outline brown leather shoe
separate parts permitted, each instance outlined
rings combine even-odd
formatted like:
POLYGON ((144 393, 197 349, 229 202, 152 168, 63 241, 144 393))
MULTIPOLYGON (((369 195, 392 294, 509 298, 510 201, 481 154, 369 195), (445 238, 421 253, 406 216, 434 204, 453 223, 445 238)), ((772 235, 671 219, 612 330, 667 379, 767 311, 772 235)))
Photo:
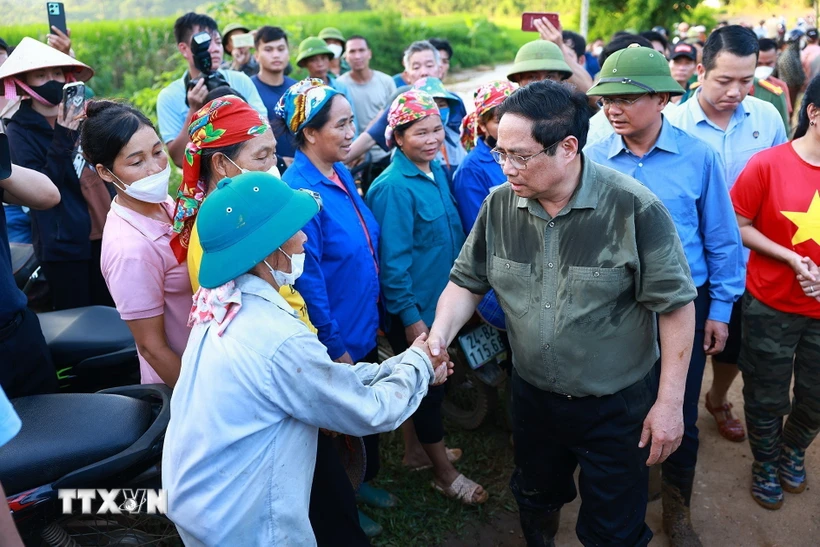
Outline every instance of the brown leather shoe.
POLYGON ((742 422, 733 415, 732 410, 733 406, 730 402, 718 407, 713 407, 710 402, 708 391, 705 398, 705 407, 713 416, 717 424, 720 435, 729 440, 735 442, 743 442, 747 436, 742 422))

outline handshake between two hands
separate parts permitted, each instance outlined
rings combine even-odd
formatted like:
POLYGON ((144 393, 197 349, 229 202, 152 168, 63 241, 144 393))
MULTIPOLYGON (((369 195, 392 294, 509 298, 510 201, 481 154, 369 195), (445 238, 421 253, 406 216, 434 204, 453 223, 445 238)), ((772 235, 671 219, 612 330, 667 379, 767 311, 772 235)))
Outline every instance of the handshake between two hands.
POLYGON ((412 346, 422 350, 426 353, 432 364, 434 371, 435 377, 431 385, 436 386, 443 384, 453 372, 454 363, 450 359, 446 345, 440 337, 434 334, 429 335, 424 332, 413 340, 412 346))

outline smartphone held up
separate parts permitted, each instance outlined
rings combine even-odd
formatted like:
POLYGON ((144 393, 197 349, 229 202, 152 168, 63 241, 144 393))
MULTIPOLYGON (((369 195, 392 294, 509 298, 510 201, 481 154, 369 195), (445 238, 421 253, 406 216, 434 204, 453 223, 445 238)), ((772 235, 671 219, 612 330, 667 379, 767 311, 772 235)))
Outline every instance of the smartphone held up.
POLYGON ((49 26, 48 33, 52 33, 52 27, 56 28, 64 34, 68 34, 64 4, 61 2, 47 2, 46 4, 49 26))
POLYGON ((525 12, 522 16, 522 23, 521 30, 527 32, 538 32, 538 30, 535 26, 535 20, 546 19, 553 26, 559 30, 561 29, 559 17, 559 14, 555 12, 525 12))

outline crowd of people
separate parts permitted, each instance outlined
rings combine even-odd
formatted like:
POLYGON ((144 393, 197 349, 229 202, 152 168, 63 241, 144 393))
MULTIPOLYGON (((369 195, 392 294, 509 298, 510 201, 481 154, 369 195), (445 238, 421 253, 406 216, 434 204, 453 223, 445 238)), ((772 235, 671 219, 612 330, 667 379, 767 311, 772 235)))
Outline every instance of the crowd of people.
MULTIPOLYGON (((209 15, 189 13, 176 20, 173 34, 188 69, 158 94, 157 124, 123 101, 90 98, 81 109, 62 100, 65 83, 93 81, 94 68, 72 57, 70 36, 56 30, 46 45, 28 37, 14 48, 2 45, 3 119, 13 167, 0 183, 0 240, 32 243, 49 285, 53 310, 100 304, 115 306, 136 340, 142 383, 163 383, 175 389, 161 467, 170 516, 186 545, 366 545, 382 528, 357 506, 396 507, 397 497, 372 483, 379 473, 379 433, 401 429, 407 471, 431 470, 434 490, 465 505, 480 505, 493 494, 457 470, 462 451, 446 444, 441 404, 453 365, 447 349, 478 308, 490 301, 501 307, 512 356, 511 386, 515 469, 510 483, 528 546, 553 546, 563 505, 582 495, 576 532, 583 545, 647 545, 653 534, 645 523, 650 466, 660 466, 664 530, 675 547, 701 545, 690 516, 699 442, 696 423, 707 356, 715 373, 704 402, 725 439, 751 446, 750 494, 760 506, 774 511, 807 486, 806 453, 820 426, 820 172, 820 50, 816 28, 782 29, 763 20, 758 27, 721 23, 712 31, 682 23, 673 35, 662 28, 592 41, 538 19, 538 38, 520 47, 506 78, 480 84, 468 105, 445 84, 453 47, 440 37, 412 42, 404 51, 402 72, 392 76, 369 68, 374 53, 366 37, 328 28, 295 46, 281 27, 219 26, 209 15), (736 414, 727 393, 741 373, 746 425, 736 414), (363 453, 364 473, 346 470, 339 450, 363 453), (214 74, 203 72, 194 44, 205 40, 214 74), (383 334, 396 355, 379 365, 378 336, 383 334), (182 169, 182 182, 169 196, 172 163, 182 169), (254 47, 233 45, 237 35, 253 34, 254 47), (291 60, 307 77, 293 80, 291 60)), ((0 385, 8 398, 56 391, 56 376, 38 320, 12 278, 9 248, 0 244, 0 385)), ((0 418, 7 430, 20 428, 19 420, 0 418)))

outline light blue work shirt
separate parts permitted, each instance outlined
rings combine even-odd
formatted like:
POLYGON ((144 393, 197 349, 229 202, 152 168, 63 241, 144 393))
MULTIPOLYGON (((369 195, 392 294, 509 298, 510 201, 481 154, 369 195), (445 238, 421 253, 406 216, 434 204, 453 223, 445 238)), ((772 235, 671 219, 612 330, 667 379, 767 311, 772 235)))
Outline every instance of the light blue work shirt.
POLYGON ((709 145, 674 126, 664 117, 660 133, 651 150, 641 158, 631 152, 620 135, 614 134, 586 148, 584 152, 592 160, 637 179, 659 197, 671 215, 682 243, 695 285, 701 286, 708 282, 711 301, 708 319, 729 323, 733 304, 743 293, 745 286, 745 273, 742 243, 732 204, 725 181, 723 165, 716 153, 709 145))
POLYGON ((2 388, 0 388, 0 447, 9 442, 20 431, 22 424, 20 419, 10 402, 2 388))
MULTIPOLYGON (((172 82, 166 87, 160 91, 157 101, 157 116, 160 134, 163 142, 166 143, 176 138, 182 130, 189 111, 186 101, 187 92, 184 77, 172 82)), ((238 92, 245 100, 267 120, 268 112, 255 86, 249 77, 241 72, 230 70, 219 70, 229 84, 231 88, 238 92)))
POLYGON ((220 337, 214 320, 194 327, 182 359, 181 373, 172 397, 170 423, 167 430, 162 461, 163 484, 168 496, 168 512, 186 546, 310 546, 317 545, 307 513, 315 464, 318 428, 359 436, 394 430, 414 413, 434 376, 427 356, 416 347, 383 363, 351 366, 330 361, 325 348, 272 286, 258 277, 246 274, 236 280, 243 297, 240 310, 220 337))
POLYGON ((718 154, 725 168, 725 179, 730 189, 748 161, 757 152, 783 143, 788 140, 784 127, 782 118, 775 107, 771 104, 749 95, 738 105, 725 131, 709 119, 708 119, 698 100, 703 88, 698 88, 694 96, 668 114, 668 118, 671 123, 712 146, 718 154))

